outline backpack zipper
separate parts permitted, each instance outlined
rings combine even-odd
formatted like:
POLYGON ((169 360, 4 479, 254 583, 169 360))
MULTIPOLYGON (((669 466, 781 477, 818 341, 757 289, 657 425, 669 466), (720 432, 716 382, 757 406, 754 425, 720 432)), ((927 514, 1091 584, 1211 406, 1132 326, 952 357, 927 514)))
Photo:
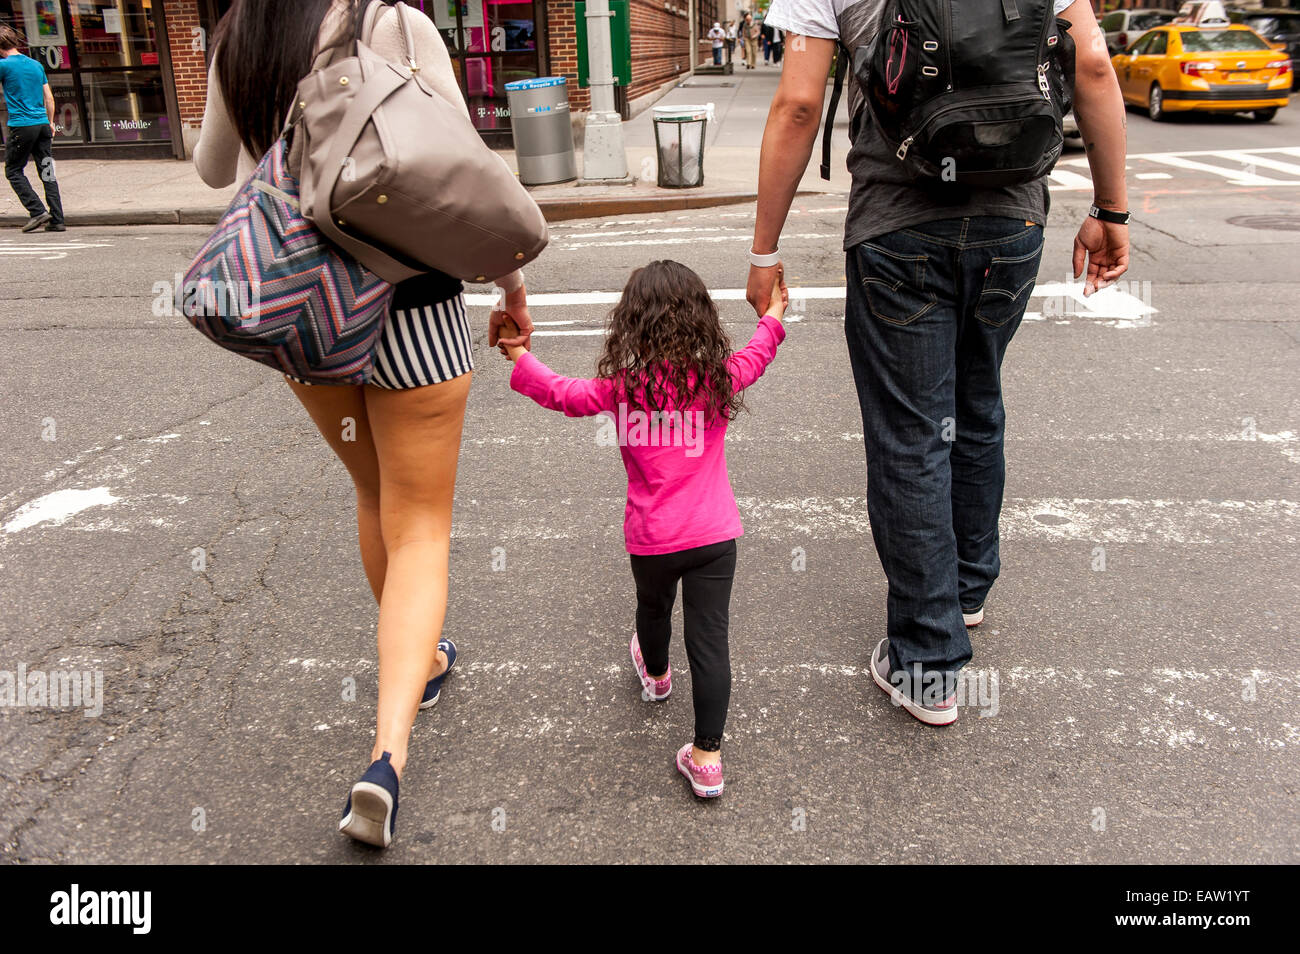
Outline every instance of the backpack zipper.
POLYGON ((951 15, 951 0, 944 0, 942 9, 943 9, 945 33, 943 40, 944 44, 944 55, 947 74, 946 79, 946 90, 951 92, 954 88, 950 49, 952 32, 951 15))
POLYGON ((1037 68, 1037 79, 1040 90, 1045 100, 1051 103, 1051 97, 1050 90, 1046 73, 1049 64, 1040 64, 1037 68))
MULTIPOLYGON (((985 107, 1017 102, 1023 98, 1023 93, 985 99, 975 102, 957 103, 946 106, 932 114, 913 134, 904 139, 896 152, 896 157, 900 160, 904 160, 916 137, 943 115, 949 111, 977 106, 985 107)), ((1040 80, 1044 78, 1040 67, 1040 80)))

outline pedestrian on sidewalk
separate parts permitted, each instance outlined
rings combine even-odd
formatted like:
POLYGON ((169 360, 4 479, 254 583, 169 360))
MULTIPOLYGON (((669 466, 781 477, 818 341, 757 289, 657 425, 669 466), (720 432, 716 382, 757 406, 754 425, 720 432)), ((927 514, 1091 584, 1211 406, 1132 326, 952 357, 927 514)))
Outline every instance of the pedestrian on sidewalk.
MULTIPOLYGON (((1043 175, 996 185, 961 183, 961 159, 951 180, 920 174, 897 156, 908 151, 886 141, 857 81, 851 85, 852 126, 860 131, 848 158, 852 181, 846 224, 846 339, 863 418, 870 527, 888 582, 887 633, 871 655, 871 677, 899 705, 932 726, 957 719, 956 674, 973 656, 968 630, 983 621, 986 598, 1000 570, 998 526, 1004 487, 1004 412, 1000 372, 1006 349, 1023 317, 1038 272, 1049 200, 1043 175)), ((850 52, 872 44, 892 3, 885 0, 773 0, 767 21, 796 35, 769 113, 760 157, 761 173, 747 297, 758 311, 766 306, 779 269, 778 240, 819 127, 825 88, 838 41, 850 52)), ((997 69, 1024 70, 1013 77, 991 76, 987 83, 1014 78, 1033 91, 1037 51, 1056 28, 1053 13, 1069 22, 1076 57, 1074 111, 1085 142, 1095 190, 1094 205, 1074 240, 1073 268, 1077 278, 1086 266, 1085 295, 1115 281, 1128 267, 1125 167, 1125 108, 1088 0, 1018 0, 1017 17, 1006 16, 996 3, 984 11, 984 30, 1019 31, 1015 57, 998 57, 997 69)), ((985 168, 1024 168, 997 164, 997 150, 1015 149, 1015 139, 989 137, 985 168)), ((953 43, 934 55, 934 63, 978 54, 961 45, 953 30, 953 43)), ((936 72, 933 86, 908 86, 906 96, 938 89, 922 106, 943 95, 944 77, 936 72)))
POLYGON ((770 64, 771 46, 771 28, 765 18, 760 28, 763 57, 765 66, 770 64))
POLYGON ((758 36, 758 28, 751 13, 747 12, 744 17, 741 32, 741 37, 743 44, 745 65, 746 69, 756 69, 758 36))
POLYGON ((720 22, 715 21, 712 26, 707 35, 711 42, 713 61, 715 66, 722 65, 722 57, 724 41, 726 37, 726 33, 722 28, 720 22))
POLYGON ((43 67, 39 62, 18 52, 23 40, 10 26, 0 23, 0 81, 8 113, 8 127, 5 148, 5 176, 30 217, 21 230, 29 234, 44 226, 47 232, 65 232, 64 214, 52 151, 55 104, 43 67), (29 160, 34 160, 43 185, 46 203, 42 203, 30 184, 25 171, 29 160))
MULTIPOLYGON (((410 735, 417 712, 435 705, 457 657, 456 645, 441 636, 447 602, 452 508, 463 421, 473 372, 473 341, 460 281, 437 271, 398 284, 390 314, 375 354, 375 375, 367 386, 311 386, 290 380, 289 386, 347 470, 354 483, 361 558, 378 609, 378 720, 368 770, 352 788, 338 828, 350 837, 385 848, 391 841, 410 735)), ((234 0, 216 35, 205 116, 194 163, 205 182, 218 188, 248 177, 280 135, 301 78, 310 73, 319 54, 335 50, 346 56, 368 2, 353 0, 234 0)), ((440 32, 428 18, 413 16, 413 42, 422 80, 469 115, 440 32)), ((368 45, 390 63, 408 64, 407 44, 396 11, 387 6, 379 12, 368 45)), ((503 343, 527 348, 533 331, 521 272, 501 280, 505 303, 519 330, 503 343)), ((504 315, 494 315, 489 324, 489 344, 497 344, 504 315)), ((296 149, 289 158, 295 174, 302 164, 296 149)))
POLYGON ((682 587, 685 644, 690 666, 695 719, 694 740, 677 750, 674 763, 699 798, 717 797, 723 790, 721 747, 730 694, 729 609, 741 522, 727 471, 725 440, 728 425, 743 408, 743 392, 763 374, 786 335, 781 321, 789 298, 778 274, 749 345, 734 354, 706 286, 696 273, 675 261, 657 261, 634 271, 610 317, 603 353, 594 380, 560 377, 522 347, 504 348, 514 365, 510 386, 543 406, 573 417, 607 414, 608 443, 619 443, 628 477, 625 540, 637 593, 636 629, 628 647, 645 702, 666 700, 673 687, 669 653, 676 588, 682 587))
POLYGON ((772 61, 774 65, 781 65, 784 49, 784 31, 774 25, 772 29, 771 50, 772 61))

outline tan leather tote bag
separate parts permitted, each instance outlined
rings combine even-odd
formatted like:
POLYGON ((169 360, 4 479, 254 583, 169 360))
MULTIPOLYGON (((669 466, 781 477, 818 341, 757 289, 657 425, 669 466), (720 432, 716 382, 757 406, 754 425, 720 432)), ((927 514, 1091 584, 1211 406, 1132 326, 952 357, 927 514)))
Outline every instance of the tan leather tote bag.
POLYGON ((303 215, 332 241, 384 279, 395 283, 434 268, 467 281, 482 283, 497 279, 535 259, 548 244, 548 230, 542 212, 503 159, 486 146, 468 117, 421 78, 407 6, 399 1, 394 7, 407 48, 407 65, 388 62, 367 45, 384 3, 372 0, 359 20, 355 41, 348 49, 323 52, 314 69, 299 85, 296 109, 290 119, 296 137, 302 137, 300 181, 303 215))

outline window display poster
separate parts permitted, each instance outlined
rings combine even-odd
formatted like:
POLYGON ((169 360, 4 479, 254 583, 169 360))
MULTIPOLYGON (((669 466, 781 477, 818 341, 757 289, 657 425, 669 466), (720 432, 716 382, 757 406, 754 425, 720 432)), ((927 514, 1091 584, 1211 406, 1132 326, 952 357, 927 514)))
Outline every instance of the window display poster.
POLYGON ((23 0, 24 21, 26 25, 29 46, 34 47, 65 46, 67 41, 64 32, 61 12, 58 0, 23 0))
POLYGON ((102 12, 104 32, 108 34, 120 34, 123 32, 122 27, 122 20, 120 11, 113 8, 104 8, 102 12))

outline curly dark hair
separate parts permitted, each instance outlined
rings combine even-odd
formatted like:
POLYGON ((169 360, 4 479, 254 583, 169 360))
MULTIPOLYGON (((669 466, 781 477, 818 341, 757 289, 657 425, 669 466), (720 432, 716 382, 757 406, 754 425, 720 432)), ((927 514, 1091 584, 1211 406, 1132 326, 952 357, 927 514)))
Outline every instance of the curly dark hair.
POLYGON ((598 365, 597 377, 613 381, 626 403, 649 414, 689 408, 703 398, 707 424, 734 420, 744 406, 742 394, 734 390, 727 363, 732 353, 731 342, 721 324, 717 309, 703 281, 693 270, 675 261, 661 259, 634 271, 608 318, 605 348, 598 365))

